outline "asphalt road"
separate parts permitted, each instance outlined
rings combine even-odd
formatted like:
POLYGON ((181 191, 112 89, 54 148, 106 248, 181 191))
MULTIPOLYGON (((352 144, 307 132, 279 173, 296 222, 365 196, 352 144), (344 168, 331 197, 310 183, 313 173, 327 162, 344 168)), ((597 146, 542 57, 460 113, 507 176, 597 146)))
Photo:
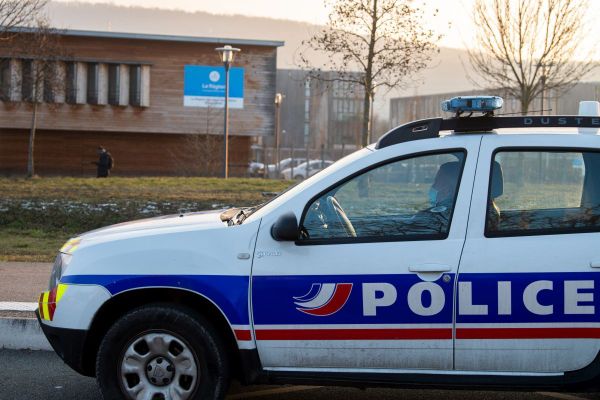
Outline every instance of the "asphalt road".
MULTIPOLYGON (((55 400, 102 400, 94 379, 81 376, 71 370, 52 352, 43 352, 0 350, 0 370, 2 374, 0 381, 0 400, 55 400)), ((550 400, 554 399, 565 400, 600 399, 600 393, 572 394, 548 393, 498 392, 464 391, 377 389, 362 390, 351 388, 287 386, 260 386, 242 387, 237 384, 233 384, 227 400, 245 399, 268 400, 272 399, 283 400, 360 400, 365 399, 388 400, 395 399, 418 400, 464 400, 477 399, 502 400, 509 399, 513 400, 528 399, 550 400)))

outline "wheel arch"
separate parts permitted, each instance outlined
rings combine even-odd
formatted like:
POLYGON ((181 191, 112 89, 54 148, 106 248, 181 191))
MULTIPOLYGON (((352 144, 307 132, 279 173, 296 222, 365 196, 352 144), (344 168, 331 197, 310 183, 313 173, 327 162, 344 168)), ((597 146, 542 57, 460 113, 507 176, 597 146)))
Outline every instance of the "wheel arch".
POLYGON ((244 379, 243 362, 232 325, 219 307, 213 302, 202 294, 185 289, 166 287, 164 288, 142 288, 125 291, 114 296, 104 303, 94 316, 89 329, 84 345, 82 365, 85 375, 94 376, 95 372, 96 357, 101 341, 114 322, 129 311, 141 306, 154 303, 169 304, 176 304, 187 308, 194 312, 199 314, 209 321, 219 333, 230 358, 232 367, 232 375, 244 379))

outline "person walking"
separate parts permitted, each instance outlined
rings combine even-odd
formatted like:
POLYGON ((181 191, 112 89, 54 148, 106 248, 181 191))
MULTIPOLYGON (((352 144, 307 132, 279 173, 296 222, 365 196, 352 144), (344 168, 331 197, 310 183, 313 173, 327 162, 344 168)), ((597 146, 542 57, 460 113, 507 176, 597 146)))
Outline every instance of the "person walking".
POLYGON ((100 159, 96 162, 92 162, 97 166, 97 178, 104 178, 109 177, 110 171, 113 167, 114 162, 111 154, 103 146, 98 146, 97 153, 100 159))

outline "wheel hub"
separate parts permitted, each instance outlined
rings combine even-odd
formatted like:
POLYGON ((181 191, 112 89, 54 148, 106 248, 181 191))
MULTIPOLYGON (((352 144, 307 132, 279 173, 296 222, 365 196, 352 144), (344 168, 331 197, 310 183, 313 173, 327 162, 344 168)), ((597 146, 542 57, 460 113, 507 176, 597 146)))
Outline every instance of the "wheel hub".
POLYGON ((153 384, 157 386, 163 386, 167 385, 171 383, 175 374, 175 367, 171 361, 164 357, 156 357, 150 361, 147 365, 146 370, 146 375, 149 381, 153 384))
POLYGON ((128 344, 121 358, 120 373, 121 382, 125 397, 131 400, 189 400, 192 396, 200 375, 197 360, 191 349, 187 343, 170 332, 166 331, 155 331, 140 335, 128 344))

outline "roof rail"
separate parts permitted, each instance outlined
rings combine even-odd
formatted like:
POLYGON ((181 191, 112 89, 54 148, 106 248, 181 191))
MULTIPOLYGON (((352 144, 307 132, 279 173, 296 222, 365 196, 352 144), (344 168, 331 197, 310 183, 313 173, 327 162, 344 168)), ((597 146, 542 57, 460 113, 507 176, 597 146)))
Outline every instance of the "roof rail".
POLYGON ((600 128, 600 117, 574 116, 535 116, 501 117, 486 116, 476 117, 448 118, 450 119, 439 118, 425 119, 411 122, 393 129, 381 137, 376 144, 376 150, 393 145, 410 141, 439 137, 440 131, 469 132, 488 132, 494 129, 511 128, 600 128))

